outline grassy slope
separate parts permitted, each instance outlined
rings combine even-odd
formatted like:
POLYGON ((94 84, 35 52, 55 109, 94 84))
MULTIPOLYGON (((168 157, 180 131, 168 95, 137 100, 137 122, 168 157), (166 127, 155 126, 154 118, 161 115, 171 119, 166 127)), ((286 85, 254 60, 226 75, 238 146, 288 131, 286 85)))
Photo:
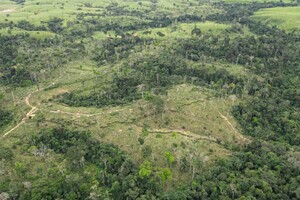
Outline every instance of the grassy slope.
MULTIPOLYGON (((53 17, 59 17, 68 20, 74 19, 75 15, 73 14, 84 13, 101 13, 105 11, 105 7, 109 5, 112 1, 104 0, 99 1, 87 0, 52 0, 54 1, 46 0, 43 1, 39 0, 27 0, 24 5, 17 5, 10 1, 6 0, 0 4, 0 22, 7 20, 16 22, 25 19, 35 24, 40 24, 42 20, 43 22, 53 17), (92 5, 94 7, 87 7, 87 3, 92 5)), ((156 5, 157 8, 154 11, 152 7, 150 1, 139 1, 143 4, 139 5, 137 1, 115 1, 120 7, 124 6, 128 10, 138 10, 142 11, 146 10, 150 10, 149 16, 154 16, 165 13, 176 16, 180 14, 195 14, 202 15, 206 13, 217 12, 218 10, 213 8, 208 5, 198 5, 197 1, 191 1, 187 2, 178 0, 169 1, 171 0, 164 1, 160 0, 156 5)))
POLYGON ((141 37, 148 38, 154 38, 159 39, 159 38, 164 40, 166 39, 179 38, 187 38, 191 37, 191 33, 193 28, 195 27, 200 28, 203 33, 210 31, 216 34, 217 34, 223 31, 230 26, 228 25, 223 24, 219 24, 212 22, 207 22, 203 23, 199 22, 197 23, 181 23, 171 26, 173 27, 159 28, 153 28, 136 32, 137 35, 141 37), (166 35, 162 38, 156 33, 160 32, 166 35), (149 31, 152 33, 148 34, 144 34, 145 31, 149 31))
POLYGON ((255 14, 252 18, 258 20, 265 22, 267 22, 271 25, 275 25, 282 29, 289 31, 296 29, 300 30, 300 7, 280 7, 276 8, 263 9, 255 13, 255 14))
POLYGON ((0 34, 5 35, 14 35, 27 33, 31 35, 31 36, 36 38, 39 39, 52 38, 56 35, 54 33, 46 31, 25 31, 21 29, 15 28, 11 29, 7 28, 2 28, 4 29, 0 29, 0 34))
MULTIPOLYGON (((68 21, 73 21, 78 13, 95 13, 99 14, 103 13, 106 9, 105 7, 109 5, 111 1, 102 0, 100 1, 86 0, 82 1, 78 0, 62 0, 60 1, 56 0, 52 1, 46 0, 27 0, 24 5, 18 5, 8 0, 0 3, 0 22, 12 22, 16 23, 22 20, 26 20, 36 25, 40 25, 52 18, 57 17, 65 19, 64 23, 66 25, 68 21), (89 3, 92 7, 87 7, 89 3)), ((116 1, 120 7, 124 6, 128 10, 138 10, 143 12, 146 10, 151 10, 147 15, 154 17, 158 15, 167 15, 175 17, 181 15, 188 14, 199 15, 207 15, 208 13, 221 12, 209 5, 198 5, 197 1, 192 1, 186 2, 177 0, 175 1, 164 1, 160 0, 156 5, 156 9, 153 10, 151 1, 140 1, 141 4, 135 1, 116 1)), ((145 21, 137 17, 119 16, 107 17, 102 17, 103 22, 116 22, 123 25, 136 24, 145 21)), ((12 29, 10 33, 8 33, 8 29, 2 29, 0 32, 2 34, 17 34, 21 32, 30 34, 34 37, 41 38, 52 37, 55 35, 45 31, 37 32, 12 29)), ((105 38, 110 34, 97 33, 94 38, 105 38)))

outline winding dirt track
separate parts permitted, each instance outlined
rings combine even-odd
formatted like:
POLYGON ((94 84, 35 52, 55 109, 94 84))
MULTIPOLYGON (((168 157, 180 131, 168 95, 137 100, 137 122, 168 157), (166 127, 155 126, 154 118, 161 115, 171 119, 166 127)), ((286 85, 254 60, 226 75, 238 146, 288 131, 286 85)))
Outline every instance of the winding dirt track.
POLYGON ((32 115, 37 111, 37 107, 31 105, 30 103, 30 99, 31 95, 39 91, 40 90, 36 90, 36 91, 30 93, 25 97, 25 101, 26 105, 27 105, 32 108, 31 109, 21 121, 22 122, 20 122, 14 127, 3 135, 2 137, 5 137, 6 136, 18 128, 27 121, 30 117, 32 115))
POLYGON ((235 128, 234 127, 231 122, 230 122, 226 116, 224 116, 220 111, 219 113, 220 115, 231 128, 238 136, 238 137, 244 141, 247 141, 248 139, 249 138, 245 138, 240 132, 239 134, 239 131, 235 128))
POLYGON ((30 116, 34 114, 38 109, 37 107, 30 104, 30 99, 31 95, 40 91, 42 91, 47 88, 55 84, 57 80, 63 76, 62 74, 60 77, 59 77, 52 83, 46 87, 41 89, 38 89, 34 91, 29 93, 25 98, 25 101, 26 105, 30 107, 31 109, 21 121, 14 127, 7 132, 2 135, 2 139, 3 138, 8 135, 12 132, 18 128, 23 124, 30 118, 30 116))
MULTIPOLYGON (((31 109, 19 123, 14 127, 2 135, 2 138, 8 135, 12 132, 18 128, 23 124, 38 110, 37 106, 35 106, 31 105, 30 101, 30 97, 34 94, 47 88, 55 84, 55 83, 60 77, 56 79, 57 80, 48 86, 39 90, 36 90, 30 93, 25 97, 25 101, 26 105, 30 107, 31 109)), ((78 117, 91 117, 99 115, 101 115, 104 113, 96 113, 92 114, 78 113, 67 112, 59 110, 51 110, 41 109, 51 113, 60 114, 60 113, 65 114, 72 115, 78 117)), ((113 112, 117 112, 125 110, 126 109, 120 109, 122 110, 117 110, 109 112, 108 114, 112 113, 113 112)))
MULTIPOLYGON (((178 129, 153 129, 148 131, 151 133, 158 133, 165 134, 176 133, 186 137, 190 138, 194 140, 205 140, 213 142, 217 142, 219 141, 215 138, 211 136, 203 136, 193 133, 192 132, 178 129)), ((249 139, 243 136, 232 124, 228 119, 226 116, 224 116, 220 111, 219 113, 220 115, 224 120, 231 128, 236 134, 239 138, 240 140, 245 141, 249 141, 249 139)))

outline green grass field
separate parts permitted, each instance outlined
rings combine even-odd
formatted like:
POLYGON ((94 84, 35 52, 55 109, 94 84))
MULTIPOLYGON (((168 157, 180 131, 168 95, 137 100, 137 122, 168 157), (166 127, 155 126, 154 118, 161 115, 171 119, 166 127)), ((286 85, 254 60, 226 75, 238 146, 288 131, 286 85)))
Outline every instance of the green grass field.
MULTIPOLYGON (((98 1, 86 0, 82 1, 78 0, 74 0, 50 1, 46 0, 42 1, 38 0, 27 0, 24 5, 20 5, 8 0, 0 3, 0 23, 11 22, 17 23, 22 20, 26 20, 35 25, 42 25, 53 17, 58 17, 64 19, 64 25, 66 26, 68 22, 75 20, 77 14, 102 14, 106 11, 106 7, 110 5, 113 2, 104 0, 98 1)), ((215 13, 220 11, 208 4, 200 4, 195 1, 191 1, 187 2, 178 0, 172 1, 164 1, 160 0, 155 4, 155 8, 152 8, 154 4, 149 1, 125 1, 127 2, 119 1, 115 2, 118 7, 122 7, 129 11, 133 11, 137 10, 143 12, 147 10, 150 17, 165 15, 172 17, 188 14, 192 15, 205 16, 209 14, 215 13)), ((134 25, 146 22, 147 20, 132 16, 106 16, 100 18, 104 25, 107 23, 117 23, 123 26, 134 25)), ((0 33, 4 35, 9 34, 17 34, 21 32, 30 34, 34 37, 38 38, 53 37, 51 33, 42 31, 38 33, 36 32, 14 29, 9 31, 6 29, 1 29, 0 33)), ((204 31, 212 29, 219 31, 227 26, 218 25, 213 23, 207 23, 204 25, 200 25, 204 31)), ((179 29, 176 34, 180 37, 184 37, 187 35, 185 31, 190 31, 191 25, 178 25, 179 29)), ((110 34, 96 33, 93 38, 100 39, 108 38, 106 37, 110 34)), ((167 28, 162 30, 158 29, 156 30, 164 32, 168 34, 174 31, 167 28)), ((90 16, 86 16, 85 19, 91 18, 90 16)), ((173 33, 170 37, 174 37, 173 33)))
POLYGON ((26 34, 30 34, 30 36, 38 39, 52 38, 56 35, 54 33, 46 31, 25 31, 21 29, 15 28, 12 29, 8 28, 2 28, 4 29, 0 29, 0 34, 5 35, 9 35, 26 34))
POLYGON ((263 9, 255 13, 255 14, 252 18, 266 23, 266 22, 270 25, 275 25, 282 29, 289 31, 296 29, 299 31, 300 29, 300 7, 280 7, 276 8, 273 8, 263 9))
MULTIPOLYGON (((18 5, 8 0, 6 0, 0 4, 0 22, 9 21, 15 22, 26 19, 30 22, 35 24, 39 24, 43 21, 47 21, 52 17, 59 17, 64 19, 69 20, 75 19, 75 14, 84 13, 103 13, 106 7, 110 5, 112 1, 103 0, 99 1, 87 0, 82 1, 78 0, 62 0, 60 1, 56 0, 52 1, 44 0, 46 1, 34 0, 27 0, 24 5, 18 5)), ((156 5, 157 9, 154 10, 149 13, 149 16, 153 16, 165 14, 176 16, 183 14, 189 14, 204 15, 215 12, 218 12, 218 10, 209 5, 198 5, 197 1, 191 1, 187 2, 178 0, 172 1, 165 1, 159 0, 156 5)), ((116 1, 117 5, 121 7, 124 6, 128 10, 141 10, 139 11, 149 10, 153 9, 152 4, 148 1, 125 1, 127 2, 120 1, 116 1)))
POLYGON ((231 27, 228 25, 224 24, 220 24, 212 22, 206 22, 204 23, 201 22, 197 23, 184 23, 174 24, 173 26, 164 28, 153 28, 140 31, 134 33, 140 37, 147 38, 153 38, 165 40, 167 39, 182 38, 189 38, 193 35, 191 33, 194 27, 195 27, 199 28, 202 32, 203 33, 212 32, 215 34, 217 34, 225 31, 225 29, 231 27), (159 32, 165 35, 166 36, 162 36, 162 37, 158 35, 159 32))

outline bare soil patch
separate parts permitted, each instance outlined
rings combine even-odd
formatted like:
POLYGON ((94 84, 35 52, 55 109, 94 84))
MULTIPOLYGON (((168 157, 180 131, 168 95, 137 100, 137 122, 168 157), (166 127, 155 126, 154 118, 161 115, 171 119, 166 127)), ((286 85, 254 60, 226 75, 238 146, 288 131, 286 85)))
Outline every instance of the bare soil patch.
POLYGON ((14 11, 14 9, 7 9, 0 11, 0 13, 9 13, 14 11))

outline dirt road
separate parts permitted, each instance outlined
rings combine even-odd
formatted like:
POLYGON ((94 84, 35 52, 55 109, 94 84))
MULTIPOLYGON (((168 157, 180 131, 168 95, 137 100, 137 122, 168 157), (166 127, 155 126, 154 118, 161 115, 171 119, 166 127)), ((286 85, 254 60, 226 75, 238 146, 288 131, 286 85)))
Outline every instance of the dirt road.
POLYGON ((14 127, 4 134, 2 137, 5 137, 6 136, 18 128, 27 121, 30 117, 31 116, 37 111, 37 107, 31 105, 30 103, 30 99, 31 95, 39 91, 37 90, 35 91, 30 93, 25 97, 25 101, 26 105, 30 107, 31 109, 21 121, 22 122, 20 122, 14 127))

